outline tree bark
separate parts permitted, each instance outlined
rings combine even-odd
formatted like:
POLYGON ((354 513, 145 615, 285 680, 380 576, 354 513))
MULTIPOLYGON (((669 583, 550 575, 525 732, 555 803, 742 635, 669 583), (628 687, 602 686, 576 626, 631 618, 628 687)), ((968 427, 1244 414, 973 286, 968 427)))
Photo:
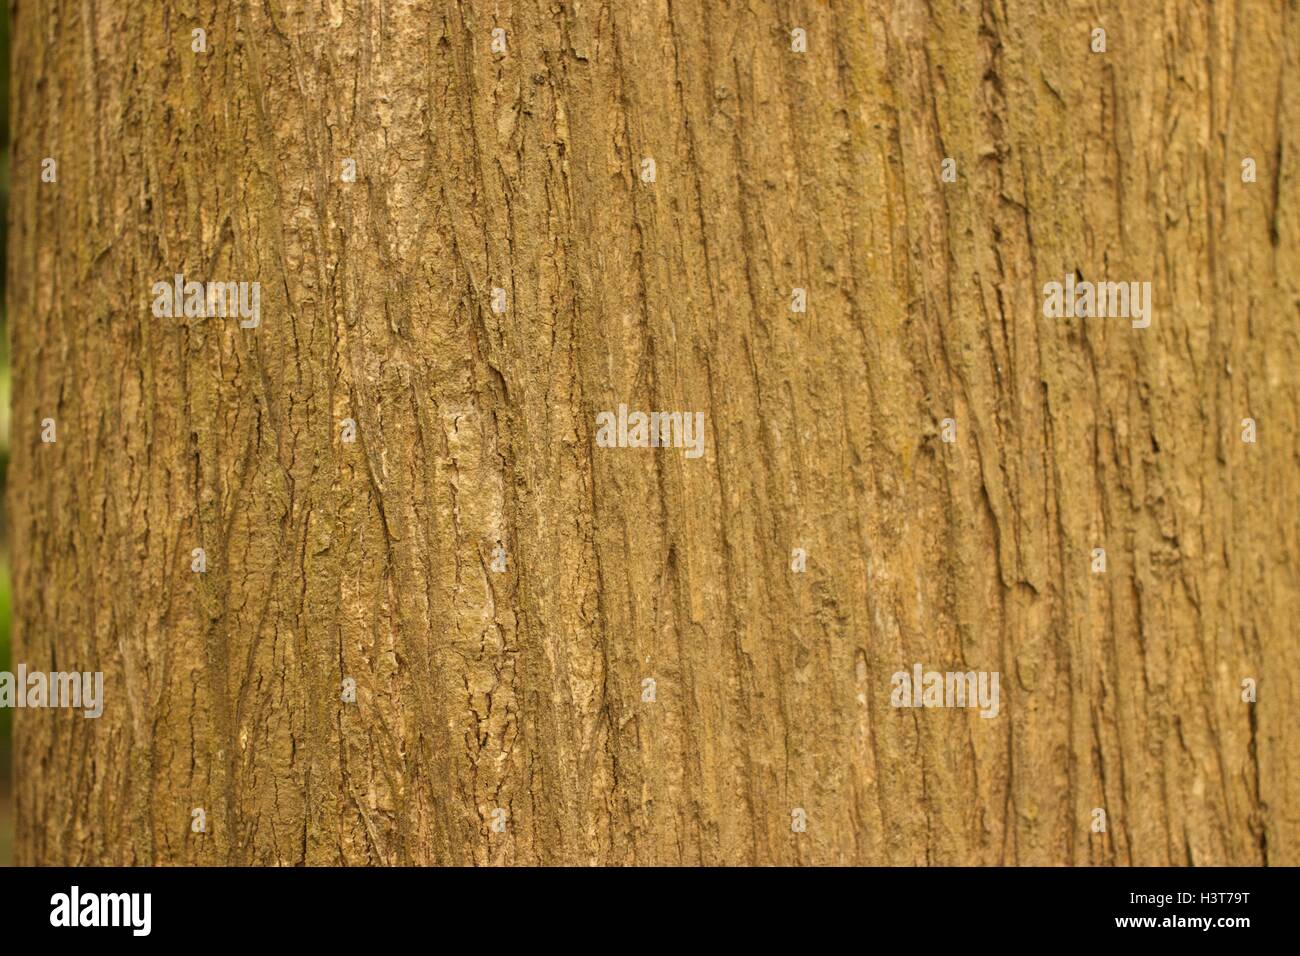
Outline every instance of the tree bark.
POLYGON ((15 712, 16 859, 25 864, 1299 864, 1300 465, 1300 218, 1300 18, 1293 3, 892 2, 229 0, 16 0, 9 310, 14 367, 13 518, 16 664, 105 673, 105 713, 97 720, 57 709, 15 712), (705 453, 599 445, 597 415, 619 408, 705 413, 705 453), (893 707, 892 674, 925 670, 999 672, 1001 711, 893 707), (1150 280, 1153 320, 1044 317, 1045 283, 1150 280), (261 320, 153 315, 154 283, 259 282, 261 320))

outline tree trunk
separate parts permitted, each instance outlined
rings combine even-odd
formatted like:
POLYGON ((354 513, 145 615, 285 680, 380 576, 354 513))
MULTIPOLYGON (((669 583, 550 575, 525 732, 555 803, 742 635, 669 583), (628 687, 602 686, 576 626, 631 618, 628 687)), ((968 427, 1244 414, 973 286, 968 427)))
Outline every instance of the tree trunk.
POLYGON ((279 0, 124 3, 17 0, 9 298, 14 374, 15 665, 105 673, 103 717, 56 709, 15 711, 18 863, 1300 864, 1300 641, 1300 390, 1299 17, 1293 4, 919 3, 279 0), (1120 317, 1051 317, 1047 283, 1152 282, 1151 326, 1120 317), (704 414, 703 455, 689 447, 608 447, 600 428, 620 407, 704 414), (894 706, 915 667, 1000 675, 1000 708, 894 706), (154 314, 177 273, 187 282, 258 282, 260 324, 234 316, 154 314))

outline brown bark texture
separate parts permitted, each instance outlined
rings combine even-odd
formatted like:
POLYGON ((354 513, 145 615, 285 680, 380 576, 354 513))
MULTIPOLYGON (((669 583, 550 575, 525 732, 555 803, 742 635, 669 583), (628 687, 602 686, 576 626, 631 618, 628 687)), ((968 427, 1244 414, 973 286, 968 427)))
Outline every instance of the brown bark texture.
POLYGON ((29 864, 1300 864, 1300 441, 1300 14, 1294 2, 537 0, 15 0, 9 313, 15 379, 11 477, 16 663, 105 674, 103 717, 52 709, 15 711, 16 861, 29 864), (620 406, 705 415, 703 456, 679 447, 605 447, 597 417, 620 406), (184 280, 260 283, 260 325, 218 316, 156 317, 154 284, 184 280), (925 670, 1000 674, 1000 710, 895 706, 894 674, 925 670), (1151 282, 1151 319, 1045 316, 1046 283, 1151 282))

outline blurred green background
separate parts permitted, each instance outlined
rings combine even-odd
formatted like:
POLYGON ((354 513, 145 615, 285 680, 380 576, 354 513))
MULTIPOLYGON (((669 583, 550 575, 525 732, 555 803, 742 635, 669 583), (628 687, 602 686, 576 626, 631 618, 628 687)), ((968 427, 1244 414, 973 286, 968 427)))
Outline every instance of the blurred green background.
MULTIPOLYGON (((10 59, 9 3, 0 3, 0 265, 0 324, 0 671, 11 670, 10 629, 11 587, 10 583, 8 531, 3 499, 9 455, 10 391, 9 342, 4 304, 5 280, 7 271, 6 238, 8 221, 7 208, 10 175, 9 96, 10 59)), ((11 771, 11 742, 12 712, 7 708, 0 708, 0 867, 11 863, 13 825, 11 771)))

